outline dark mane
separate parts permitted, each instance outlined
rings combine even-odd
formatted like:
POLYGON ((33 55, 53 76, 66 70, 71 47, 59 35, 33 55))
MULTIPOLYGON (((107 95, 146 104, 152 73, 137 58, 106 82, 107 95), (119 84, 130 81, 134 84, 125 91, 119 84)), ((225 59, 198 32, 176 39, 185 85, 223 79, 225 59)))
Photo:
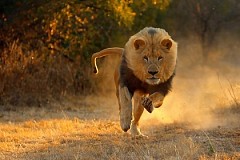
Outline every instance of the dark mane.
POLYGON ((120 76, 121 74, 120 81, 120 85, 123 86, 127 86, 127 89, 128 87, 130 94, 131 92, 132 96, 135 90, 140 90, 145 93, 151 94, 155 92, 159 92, 163 94, 164 96, 168 94, 172 87, 172 82, 174 75, 175 77, 175 71, 172 75, 168 80, 164 82, 157 85, 150 85, 145 82, 143 82, 136 77, 133 73, 133 71, 129 68, 128 68, 125 56, 123 54, 122 61, 122 62, 120 66, 120 76))

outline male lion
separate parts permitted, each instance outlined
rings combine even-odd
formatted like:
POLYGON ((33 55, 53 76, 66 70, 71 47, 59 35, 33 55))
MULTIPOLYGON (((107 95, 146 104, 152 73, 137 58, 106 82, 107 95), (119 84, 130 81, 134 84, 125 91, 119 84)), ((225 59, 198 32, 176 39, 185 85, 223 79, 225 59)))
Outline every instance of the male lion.
POLYGON ((123 131, 126 132, 130 129, 132 135, 142 135, 138 127, 140 118, 143 112, 144 108, 151 113, 153 109, 161 106, 164 98, 168 93, 171 88, 171 83, 175 73, 175 69, 177 58, 177 43, 173 41, 166 31, 160 28, 146 27, 129 39, 124 48, 108 48, 96 53, 92 54, 92 64, 94 67, 94 73, 98 74, 98 69, 96 63, 96 59, 110 54, 121 54, 121 61, 115 72, 114 76, 116 88, 116 95, 118 99, 120 114, 120 124, 123 131), (134 106, 132 112, 132 98, 134 106), (132 113, 133 115, 133 121, 132 118, 132 113))

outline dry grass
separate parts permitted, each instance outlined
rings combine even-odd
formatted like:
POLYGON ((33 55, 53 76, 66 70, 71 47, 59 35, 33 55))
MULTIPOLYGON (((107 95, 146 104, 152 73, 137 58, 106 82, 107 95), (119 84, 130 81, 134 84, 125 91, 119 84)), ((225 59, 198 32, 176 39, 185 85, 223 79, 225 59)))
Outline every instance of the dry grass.
POLYGON ((25 106, 37 106, 46 105, 49 101, 58 99, 65 96, 67 94, 80 94, 82 95, 87 93, 90 94, 93 90, 93 81, 90 81, 91 75, 86 64, 80 64, 80 57, 76 57, 74 61, 67 58, 62 53, 58 52, 51 53, 47 47, 40 43, 41 42, 35 44, 40 46, 33 50, 27 48, 31 44, 23 44, 17 40, 10 43, 5 47, 0 49, 0 96, 0 104, 4 105, 8 104, 18 106, 22 105, 25 106))
MULTIPOLYGON (((148 138, 132 137, 128 134, 123 133, 120 129, 118 119, 118 112, 113 108, 117 107, 114 101, 105 101, 109 98, 97 98, 92 96, 83 98, 71 97, 62 102, 49 107, 39 108, 35 107, 29 108, 18 108, 13 110, 8 107, 2 107, 0 122, 0 159, 52 159, 126 159, 197 159, 221 159, 226 160, 231 159, 236 160, 240 158, 240 126, 229 126, 207 129, 192 129, 188 123, 168 123, 166 124, 153 121, 142 120, 142 131, 149 136, 148 138), (101 105, 100 109, 95 105, 100 103, 106 105, 101 105)), ((230 112, 227 116, 231 116, 230 112)))

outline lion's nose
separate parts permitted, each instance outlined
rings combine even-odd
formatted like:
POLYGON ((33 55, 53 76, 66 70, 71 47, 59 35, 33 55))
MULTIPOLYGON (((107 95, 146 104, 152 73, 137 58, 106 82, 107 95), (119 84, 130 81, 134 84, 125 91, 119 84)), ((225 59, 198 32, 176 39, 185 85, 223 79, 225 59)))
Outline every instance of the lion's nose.
POLYGON ((154 76, 154 75, 158 73, 158 71, 148 71, 148 73, 154 76))

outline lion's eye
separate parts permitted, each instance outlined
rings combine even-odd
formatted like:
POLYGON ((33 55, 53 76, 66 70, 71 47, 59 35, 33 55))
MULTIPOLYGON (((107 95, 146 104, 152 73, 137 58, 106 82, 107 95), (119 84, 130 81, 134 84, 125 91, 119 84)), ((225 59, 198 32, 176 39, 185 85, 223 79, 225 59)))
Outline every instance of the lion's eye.
POLYGON ((148 58, 149 57, 145 56, 143 58, 145 62, 148 62, 148 58))
POLYGON ((161 56, 160 56, 158 57, 158 61, 160 61, 164 58, 161 56))

